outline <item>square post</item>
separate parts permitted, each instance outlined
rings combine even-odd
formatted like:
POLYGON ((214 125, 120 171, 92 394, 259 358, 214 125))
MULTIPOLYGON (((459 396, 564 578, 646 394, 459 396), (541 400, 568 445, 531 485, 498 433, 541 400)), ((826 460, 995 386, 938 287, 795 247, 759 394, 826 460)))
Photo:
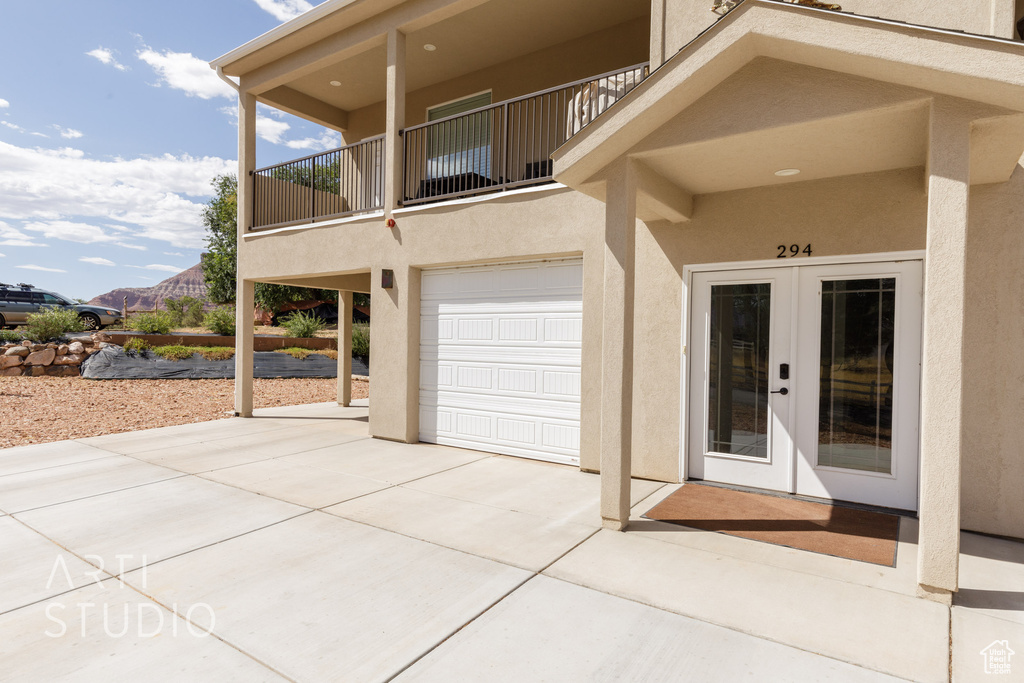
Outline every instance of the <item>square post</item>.
POLYGON ((962 450, 963 404, 962 378, 964 346, 966 247, 970 185, 970 119, 959 111, 954 101, 937 97, 933 102, 930 115, 930 143, 927 174, 928 204, 923 323, 922 398, 920 520, 918 571, 919 595, 948 604, 958 588, 961 489, 960 478, 962 450))
POLYGON ((374 393, 377 397, 387 397, 387 401, 371 402, 369 416, 370 434, 374 437, 409 443, 417 443, 419 438, 420 318, 420 298, 421 270, 407 266, 395 268, 392 286, 386 289, 382 286, 382 268, 374 266, 371 274, 372 324, 370 338, 374 393))
POLYGON ((351 405, 352 367, 352 323, 353 293, 348 291, 338 291, 338 353, 337 366, 338 374, 337 401, 339 405, 346 406, 351 405))
POLYGON ((404 147, 400 132, 405 127, 406 65, 406 37, 404 33, 393 28, 388 31, 387 40, 387 84, 386 117, 384 206, 386 217, 391 218, 394 210, 398 208, 403 200, 404 188, 404 147))
POLYGON ((239 93, 238 140, 239 163, 237 189, 237 238, 236 299, 235 408, 235 413, 242 417, 251 417, 253 408, 253 361, 254 339, 253 321, 255 281, 242 279, 242 265, 246 251, 244 236, 252 224, 254 180, 251 173, 255 168, 256 134, 256 97, 242 89, 239 93))
POLYGON ((253 313, 255 307, 254 300, 254 281, 238 279, 236 295, 235 374, 235 414, 241 417, 252 417, 253 413, 254 336, 253 313))
POLYGON ((601 506, 602 526, 607 529, 624 530, 628 524, 630 508, 631 474, 634 277, 636 221, 636 174, 631 162, 625 159, 614 166, 607 181, 604 263, 604 286, 602 332, 601 442, 601 506))

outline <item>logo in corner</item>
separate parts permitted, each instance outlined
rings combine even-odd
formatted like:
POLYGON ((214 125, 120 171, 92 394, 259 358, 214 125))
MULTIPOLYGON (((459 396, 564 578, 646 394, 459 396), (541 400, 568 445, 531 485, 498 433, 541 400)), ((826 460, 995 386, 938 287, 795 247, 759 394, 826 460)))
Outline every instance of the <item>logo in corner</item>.
POLYGON ((1011 659, 1015 652, 1011 649, 1007 640, 999 640, 994 641, 980 652, 984 660, 985 674, 1006 675, 1011 674, 1011 659))

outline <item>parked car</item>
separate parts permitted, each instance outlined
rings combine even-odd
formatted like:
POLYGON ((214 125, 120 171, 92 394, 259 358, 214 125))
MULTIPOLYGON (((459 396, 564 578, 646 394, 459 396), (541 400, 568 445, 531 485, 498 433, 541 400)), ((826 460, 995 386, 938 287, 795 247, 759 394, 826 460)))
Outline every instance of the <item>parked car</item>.
POLYGON ((27 322, 28 315, 47 308, 66 308, 76 311, 87 329, 96 330, 121 322, 122 316, 120 312, 111 308, 76 303, 68 298, 56 293, 40 289, 28 284, 22 283, 15 285, 0 283, 0 329, 11 328, 27 322))

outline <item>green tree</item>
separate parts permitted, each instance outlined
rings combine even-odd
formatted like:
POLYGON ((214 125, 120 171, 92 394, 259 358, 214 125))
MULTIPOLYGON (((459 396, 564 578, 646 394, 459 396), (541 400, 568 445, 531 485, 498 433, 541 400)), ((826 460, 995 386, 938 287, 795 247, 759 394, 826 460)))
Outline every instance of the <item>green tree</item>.
MULTIPOLYGON (((237 177, 231 173, 213 178, 214 195, 203 211, 203 223, 207 230, 206 242, 208 251, 202 255, 202 264, 210 300, 218 304, 231 304, 235 303, 236 287, 237 240, 237 177)), ((256 306, 277 313, 285 303, 304 300, 337 301, 337 291, 257 283, 255 290, 256 306)))

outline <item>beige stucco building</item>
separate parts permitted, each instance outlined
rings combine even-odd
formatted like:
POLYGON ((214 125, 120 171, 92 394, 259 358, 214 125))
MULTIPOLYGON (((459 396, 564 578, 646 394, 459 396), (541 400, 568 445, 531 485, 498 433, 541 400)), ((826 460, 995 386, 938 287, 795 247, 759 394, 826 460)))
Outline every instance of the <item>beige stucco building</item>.
MULTIPOLYGON (((1024 0, 845 0, 839 10, 775 0, 743 0, 710 10, 708 0, 330 0, 213 62, 239 89, 239 330, 246 330, 256 281, 323 287, 372 295, 370 432, 377 438, 442 443, 564 463, 601 473, 604 526, 621 529, 628 520, 629 476, 674 482, 697 479, 912 511, 920 517, 918 580, 922 596, 946 602, 956 589, 959 529, 1024 539, 1024 368, 1019 360, 1024 340, 1024 46, 1018 34, 1024 0), (257 171, 255 135, 257 101, 342 132, 345 148, 257 171)), ((252 336, 239 336, 237 411, 251 415, 252 336)), ((349 366, 341 353, 338 400, 347 403, 349 366)))

